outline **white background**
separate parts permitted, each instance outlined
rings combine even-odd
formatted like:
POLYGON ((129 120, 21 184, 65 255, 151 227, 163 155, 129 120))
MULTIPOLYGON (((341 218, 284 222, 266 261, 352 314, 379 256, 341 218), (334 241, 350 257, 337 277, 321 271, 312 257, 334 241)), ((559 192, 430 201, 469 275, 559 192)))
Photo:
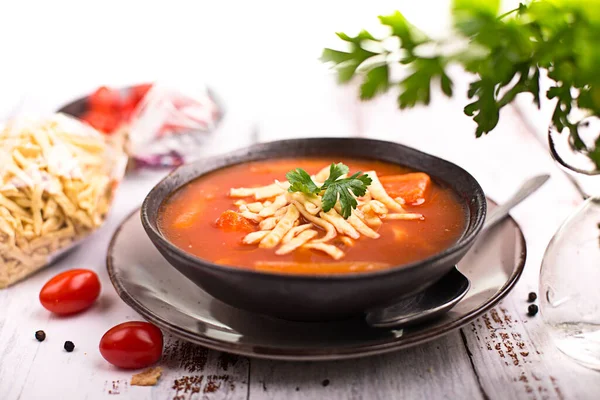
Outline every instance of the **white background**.
POLYGON ((449 0, 410 1, 406 0, 344 1, 337 0, 296 2, 259 0, 255 1, 65 1, 23 0, 0 2, 0 110, 6 109, 26 95, 29 108, 51 107, 103 84, 115 85, 180 76, 227 84, 235 90, 235 97, 250 99, 248 107, 260 110, 264 101, 276 88, 285 89, 276 93, 292 99, 295 91, 311 88, 311 73, 323 67, 316 61, 324 46, 340 45, 333 32, 340 31, 352 32, 362 28, 377 29, 377 16, 399 9, 416 25, 433 35, 443 35, 448 33, 449 0))

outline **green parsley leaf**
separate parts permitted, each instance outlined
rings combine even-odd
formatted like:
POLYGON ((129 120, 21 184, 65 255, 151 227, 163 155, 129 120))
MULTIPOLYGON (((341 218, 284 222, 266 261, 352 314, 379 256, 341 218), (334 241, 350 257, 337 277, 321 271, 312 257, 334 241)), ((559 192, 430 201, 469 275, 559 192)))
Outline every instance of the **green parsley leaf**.
POLYGON ((398 104, 401 109, 412 107, 418 104, 429 104, 431 96, 431 84, 432 80, 445 76, 443 82, 446 88, 451 87, 452 83, 450 79, 444 72, 443 60, 437 56, 433 58, 419 58, 411 62, 412 66, 413 72, 400 82, 399 86, 401 90, 398 99, 398 104))
POLYGON ((338 65, 337 69, 338 79, 338 83, 344 83, 348 82, 353 78, 360 63, 360 62, 352 60, 338 65))
POLYGON ((290 183, 289 192, 300 192, 308 194, 318 194, 321 190, 312 180, 309 174, 304 170, 298 167, 297 169, 290 171, 286 174, 286 178, 290 183))
POLYGON ((387 64, 377 66, 369 70, 366 74, 366 78, 361 86, 360 91, 360 98, 363 100, 370 99, 379 93, 387 90, 389 75, 389 68, 387 64))
POLYGON ((329 176, 323 185, 321 189, 324 190, 328 188, 331 183, 335 182, 339 178, 349 172, 349 168, 342 163, 337 163, 339 164, 332 163, 330 167, 329 176))
POLYGON ((551 124, 558 132, 567 131, 574 149, 588 156, 600 170, 600 142, 586 146, 579 136, 580 115, 600 116, 600 75, 597 70, 600 63, 600 0, 535 0, 499 15, 499 0, 452 0, 453 26, 459 40, 467 42, 468 46, 457 46, 455 51, 448 51, 448 38, 432 39, 414 26, 397 10, 394 14, 379 17, 379 22, 389 29, 389 34, 377 37, 364 30, 354 37, 341 33, 336 34, 351 49, 347 52, 325 49, 321 60, 335 65, 339 82, 347 83, 357 76, 363 80, 358 94, 362 100, 368 100, 391 89, 398 90, 398 105, 401 109, 430 104, 433 88, 438 86, 447 97, 454 94, 453 83, 447 72, 448 65, 457 64, 475 76, 467 92, 470 101, 463 111, 477 123, 475 134, 479 137, 495 129, 498 123, 501 109, 512 102, 520 93, 530 93, 538 108, 543 94, 539 82, 542 72, 555 82, 545 94, 547 98, 557 101, 551 124), (400 81, 394 81, 391 73, 394 62, 408 71, 400 81), (375 47, 383 50, 374 53, 375 47), (392 43, 399 43, 394 49, 392 43), (419 51, 426 46, 426 51, 419 51))
POLYGON ((338 74, 338 82, 343 83, 349 82, 355 76, 357 68, 365 61, 377 55, 377 53, 364 49, 362 46, 363 41, 375 41, 375 38, 369 32, 362 30, 357 36, 353 37, 347 35, 343 33, 337 33, 338 37, 349 44, 350 48, 350 52, 345 52, 332 49, 324 49, 320 59, 324 62, 334 63, 338 74))
POLYGON ((359 171, 347 178, 339 179, 349 172, 349 168, 342 163, 332 163, 330 167, 330 172, 329 176, 322 186, 318 187, 312 180, 310 176, 305 170, 298 168, 287 173, 286 177, 290 183, 289 192, 300 192, 308 194, 322 194, 322 208, 324 212, 330 211, 339 200, 341 208, 341 214, 344 219, 347 219, 358 205, 356 197, 364 196, 368 187, 372 182, 371 178, 359 171))
POLYGON ((351 214, 354 208, 355 210, 358 204, 356 198, 365 195, 367 187, 372 183, 372 179, 366 175, 359 171, 348 178, 337 180, 331 183, 327 189, 326 189, 322 199, 322 208, 324 212, 327 212, 333 208, 339 199, 341 209, 341 214, 344 219, 347 219, 351 214))
POLYGON ((398 11, 388 16, 379 16, 380 23, 391 28, 393 36, 399 37, 404 48, 408 50, 410 54, 412 54, 412 50, 419 45, 426 43, 430 39, 424 34, 406 20, 406 18, 399 12, 398 11))
POLYGON ((487 0, 483 1, 479 0, 454 0, 453 4, 454 12, 465 10, 476 10, 479 12, 495 16, 499 9, 500 4, 500 0, 487 0))

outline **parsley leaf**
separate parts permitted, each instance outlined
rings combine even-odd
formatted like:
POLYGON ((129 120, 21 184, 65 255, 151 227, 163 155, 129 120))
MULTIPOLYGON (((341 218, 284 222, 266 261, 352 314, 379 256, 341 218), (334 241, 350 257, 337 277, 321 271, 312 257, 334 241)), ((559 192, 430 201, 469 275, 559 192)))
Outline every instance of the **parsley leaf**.
POLYGON ((372 182, 371 178, 359 171, 350 177, 344 179, 336 180, 329 185, 324 194, 322 200, 322 208, 324 212, 327 212, 333 208, 338 200, 339 198, 342 218, 347 219, 351 214, 353 209, 356 209, 357 205, 356 197, 364 196, 367 188, 372 182))
POLYGON ((349 168, 342 163, 334 164, 333 162, 330 167, 329 176, 322 186, 322 190, 326 189, 334 182, 343 175, 345 175, 349 172, 349 168))
POLYGON ((324 62, 332 62, 338 66, 338 82, 343 83, 350 81, 354 76, 359 65, 366 60, 378 54, 362 48, 361 43, 366 40, 376 40, 369 32, 363 30, 355 37, 351 37, 343 33, 337 33, 337 36, 342 40, 348 43, 351 49, 350 52, 344 52, 331 49, 325 49, 322 54, 321 59, 324 62))
POLYGON ((457 46, 451 51, 447 38, 435 39, 429 37, 415 27, 399 12, 379 17, 379 23, 389 29, 387 36, 377 37, 364 30, 354 37, 341 33, 336 34, 351 48, 348 52, 325 49, 321 59, 334 65, 338 73, 338 80, 343 83, 358 77, 362 79, 358 96, 364 101, 392 89, 398 90, 398 107, 402 109, 430 103, 432 87, 440 87, 443 94, 449 97, 454 94, 452 80, 447 72, 448 66, 458 64, 475 76, 468 90, 469 103, 463 111, 477 123, 475 134, 479 137, 492 131, 498 125, 501 109, 513 101, 521 93, 530 93, 539 108, 542 95, 539 82, 542 72, 555 82, 545 94, 547 98, 557 102, 551 123, 558 132, 568 132, 573 148, 589 157, 600 171, 600 141, 586 146, 579 135, 580 115, 600 117, 600 74, 596 71, 600 60, 600 0, 534 0, 498 16, 500 0, 452 0, 453 27, 459 42, 468 42, 467 46, 457 46), (398 81, 394 81, 391 72, 400 65, 407 73, 398 81))
POLYGON ((371 99, 380 92, 384 93, 387 89, 389 73, 389 68, 387 64, 385 64, 373 68, 368 71, 366 75, 366 78, 360 89, 360 97, 362 100, 371 99))
POLYGON ((321 190, 312 180, 309 174, 304 170, 298 167, 297 169, 290 171, 286 174, 286 178, 290 183, 290 187, 288 190, 291 192, 302 192, 308 194, 318 194, 321 190))
POLYGON ((332 163, 330 167, 330 175, 320 188, 313 182, 311 177, 305 170, 298 168, 287 173, 286 177, 290 183, 289 192, 300 192, 308 194, 318 194, 322 193, 322 208, 325 213, 331 210, 339 200, 341 208, 341 214, 344 219, 350 217, 352 210, 356 208, 358 204, 356 198, 365 195, 368 186, 372 183, 372 179, 368 175, 364 174, 360 171, 347 178, 339 179, 349 172, 349 168, 342 163, 332 163))

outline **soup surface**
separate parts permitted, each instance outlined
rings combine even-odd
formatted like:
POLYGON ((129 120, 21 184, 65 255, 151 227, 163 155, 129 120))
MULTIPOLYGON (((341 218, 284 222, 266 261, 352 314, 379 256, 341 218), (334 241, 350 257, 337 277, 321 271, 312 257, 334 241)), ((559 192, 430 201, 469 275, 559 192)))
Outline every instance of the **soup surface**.
MULTIPOLYGON (((184 251, 217 264, 284 273, 324 274, 362 272, 393 267, 427 258, 454 244, 461 236, 465 227, 465 205, 452 190, 441 186, 426 176, 397 165, 378 161, 329 157, 325 158, 294 158, 252 162, 236 165, 212 172, 189 183, 177 191, 162 204, 160 212, 159 229, 168 240, 184 251), (379 224, 369 225, 377 234, 377 238, 361 235, 352 239, 340 233, 326 243, 342 251, 328 254, 305 244, 286 254, 277 254, 274 247, 263 248, 256 241, 252 244, 243 242, 249 233, 264 230, 264 218, 252 220, 241 217, 244 229, 223 229, 223 215, 240 218, 240 210, 247 210, 250 216, 258 215, 249 211, 258 200, 239 191, 233 198, 231 188, 252 188, 271 185, 276 181, 286 182, 286 172, 301 167, 314 177, 333 162, 342 162, 350 168, 350 174, 359 171, 375 171, 382 185, 391 196, 400 193, 396 199, 402 206, 410 219, 393 219, 393 213, 378 215, 379 224)), ((305 225, 313 231, 310 240, 317 240, 326 236, 326 231, 318 225, 309 226, 309 222, 301 213, 294 226, 305 225)), ((277 202, 277 196, 261 200, 268 205, 277 202)), ((359 198, 359 210, 368 202, 359 198)))

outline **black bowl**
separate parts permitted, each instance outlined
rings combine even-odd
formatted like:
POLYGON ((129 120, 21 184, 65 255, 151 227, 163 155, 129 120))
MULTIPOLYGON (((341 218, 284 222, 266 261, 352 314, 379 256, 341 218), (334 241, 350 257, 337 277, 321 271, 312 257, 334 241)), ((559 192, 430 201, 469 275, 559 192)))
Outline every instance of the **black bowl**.
POLYGON ((301 320, 325 320, 340 319, 359 315, 372 308, 389 304, 395 300, 421 291, 446 274, 466 253, 472 245, 484 222, 486 213, 486 201, 484 193, 477 181, 465 170, 447 161, 395 143, 373 140, 348 138, 344 139, 321 138, 278 141, 260 144, 222 156, 201 161, 179 167, 154 187, 145 199, 141 209, 142 223, 152 242, 169 263, 212 296, 235 307, 284 319, 301 320), (452 246, 427 259, 382 271, 336 275, 298 275, 271 273, 218 265, 185 252, 168 241, 159 230, 157 223, 161 204, 179 188, 200 176, 220 168, 249 161, 299 156, 341 156, 374 159, 398 164, 428 173, 435 180, 455 191, 464 202, 466 227, 461 238, 452 246))

